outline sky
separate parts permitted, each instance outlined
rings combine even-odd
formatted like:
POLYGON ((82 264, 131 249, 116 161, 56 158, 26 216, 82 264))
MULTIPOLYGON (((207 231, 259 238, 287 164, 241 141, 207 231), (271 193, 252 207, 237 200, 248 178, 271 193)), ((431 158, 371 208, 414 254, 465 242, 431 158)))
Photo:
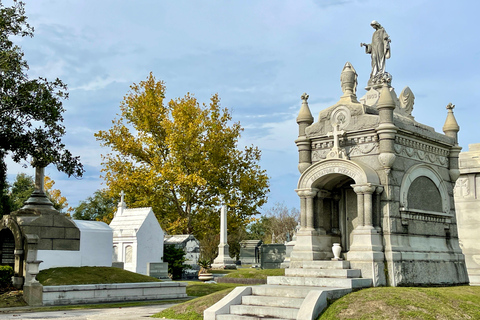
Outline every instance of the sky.
MULTIPOLYGON (((25 0, 27 20, 35 29, 35 37, 18 39, 30 67, 28 73, 31 78, 42 77, 52 80, 58 77, 68 85, 69 99, 64 102, 65 145, 75 155, 79 155, 86 171, 82 179, 69 178, 50 165, 45 171, 73 207, 104 186, 101 176, 101 154, 107 154, 111 149, 102 148, 94 136, 97 131, 109 129, 119 110, 120 103, 132 84, 146 79, 150 72, 167 86, 167 101, 192 92, 200 102, 208 103, 211 96, 218 92, 223 107, 230 108, 235 122, 239 121, 244 129, 238 147, 255 144, 262 152, 261 165, 270 178, 269 200, 264 209, 280 202, 292 209, 300 206, 295 190, 300 174, 297 169, 298 152, 294 142, 298 135, 296 120, 304 91, 309 94, 309 105, 316 122, 320 111, 336 103, 341 96, 340 73, 348 60, 358 72, 358 98, 363 97, 371 69, 369 57, 359 43, 370 43, 373 31, 370 22, 377 19, 391 38, 391 57, 386 63, 386 69, 393 77, 392 85, 398 94, 408 85, 416 97, 413 114, 416 120, 441 132, 447 113, 445 107, 450 101, 455 105, 454 114, 460 126, 459 143, 465 152, 469 144, 480 143, 479 128, 480 74, 480 44, 478 40, 479 1, 407 0, 393 1, 355 0, 215 0, 178 0, 172 1, 162 0, 25 0)), ((34 170, 8 160, 8 180, 13 181, 18 173, 23 172, 33 176, 34 170)), ((3 0, 6 7, 13 2, 3 0)))

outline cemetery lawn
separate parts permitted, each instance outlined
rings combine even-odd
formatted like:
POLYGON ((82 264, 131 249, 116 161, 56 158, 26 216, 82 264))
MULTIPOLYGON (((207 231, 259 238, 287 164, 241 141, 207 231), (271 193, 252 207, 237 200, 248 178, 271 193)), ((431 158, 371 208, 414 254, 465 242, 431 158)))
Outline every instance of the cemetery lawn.
POLYGON ((389 287, 367 288, 347 295, 333 302, 317 320, 333 320, 360 319, 364 320, 375 319, 391 320, 396 319, 424 319, 428 320, 441 319, 480 319, 480 287, 470 286, 458 286, 454 287, 389 287))
POLYGON ((118 268, 108 267, 60 267, 58 268, 53 268, 40 271, 36 278, 44 286, 69 285, 92 284, 124 283, 147 282, 161 281, 155 278, 135 273, 118 268))
MULTIPOLYGON (((442 319, 480 319, 480 287, 470 286, 459 286, 455 287, 381 287, 364 289, 347 295, 333 302, 317 320, 345 320, 349 319, 366 320, 380 319, 384 320, 411 319, 427 320, 442 319)), ((176 305, 152 316, 156 318, 179 319, 184 320, 203 320, 203 311, 221 299, 231 291, 232 287, 176 305)), ((209 286, 200 291, 197 287, 190 287, 199 295, 210 290, 221 289, 220 285, 227 285, 238 286, 238 284, 206 284, 195 282, 190 282, 186 289, 189 296, 189 286, 209 286)))

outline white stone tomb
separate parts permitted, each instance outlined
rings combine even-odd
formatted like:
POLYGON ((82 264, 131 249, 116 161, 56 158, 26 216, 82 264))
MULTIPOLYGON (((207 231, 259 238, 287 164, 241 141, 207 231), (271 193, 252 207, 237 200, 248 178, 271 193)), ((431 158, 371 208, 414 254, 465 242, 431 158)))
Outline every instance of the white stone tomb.
POLYGON ((141 208, 127 209, 122 194, 122 198, 114 218, 109 225, 113 230, 113 262, 123 262, 125 270, 147 275, 147 264, 152 262, 156 263, 163 262, 163 257, 164 233, 157 220, 151 207, 141 208))

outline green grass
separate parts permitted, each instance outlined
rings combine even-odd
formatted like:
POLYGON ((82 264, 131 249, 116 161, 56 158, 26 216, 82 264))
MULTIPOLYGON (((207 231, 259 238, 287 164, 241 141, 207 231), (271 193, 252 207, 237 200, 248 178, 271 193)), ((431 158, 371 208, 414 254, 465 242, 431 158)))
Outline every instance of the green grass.
MULTIPOLYGON (((155 318, 161 318, 187 320, 199 320, 203 319, 203 311, 220 300, 236 287, 239 286, 244 286, 243 284, 223 283, 210 283, 188 282, 187 289, 187 294, 190 296, 196 296, 197 298, 174 306, 154 315, 155 318)), ((226 277, 231 278, 265 279, 269 276, 275 276, 284 275, 284 269, 265 269, 243 268, 245 269, 228 270, 226 277)))
MULTIPOLYGON (((203 319, 203 311, 214 304, 225 296, 232 291, 234 287, 239 285, 229 284, 233 287, 226 289, 203 296, 174 306, 152 316, 152 317, 157 318, 177 319, 186 320, 199 320, 203 319)), ((219 285, 228 285, 226 284, 216 284, 219 285)), ((202 284, 205 285, 212 285, 210 284, 202 284)), ((187 290, 188 292, 188 285, 187 290)))
POLYGON ((135 273, 118 268, 106 267, 62 267, 58 268, 53 268, 40 271, 36 278, 43 286, 69 285, 92 284, 121 283, 150 282, 161 281, 155 278, 135 273))
POLYGON ((364 320, 383 319, 387 320, 394 319, 421 319, 428 320, 443 319, 447 320, 468 319, 480 319, 480 287, 466 286, 458 286, 456 287, 435 287, 431 288, 415 287, 395 287, 369 288, 358 291, 345 296, 332 303, 319 318, 319 320, 338 320, 351 319, 364 320))

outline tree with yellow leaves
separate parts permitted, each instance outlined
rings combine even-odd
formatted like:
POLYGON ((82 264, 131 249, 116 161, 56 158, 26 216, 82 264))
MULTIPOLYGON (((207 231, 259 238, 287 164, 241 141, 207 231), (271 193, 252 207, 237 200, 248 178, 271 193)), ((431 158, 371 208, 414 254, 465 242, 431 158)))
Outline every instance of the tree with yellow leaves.
POLYGON ((100 131, 95 136, 103 146, 112 148, 112 152, 102 156, 104 178, 112 195, 117 195, 124 189, 129 207, 151 206, 164 230, 171 234, 193 233, 199 239, 219 232, 219 206, 223 201, 228 207, 229 231, 244 227, 250 221, 249 217, 257 213, 258 208, 265 203, 269 185, 266 172, 259 167, 261 152, 257 147, 251 146, 238 150, 237 145, 242 129, 239 123, 231 123, 232 118, 227 108, 221 108, 218 95, 213 95, 209 104, 199 104, 194 96, 190 94, 165 103, 165 84, 161 81, 157 81, 151 73, 146 80, 131 86, 131 90, 125 97, 120 106, 121 113, 108 131, 100 131))

